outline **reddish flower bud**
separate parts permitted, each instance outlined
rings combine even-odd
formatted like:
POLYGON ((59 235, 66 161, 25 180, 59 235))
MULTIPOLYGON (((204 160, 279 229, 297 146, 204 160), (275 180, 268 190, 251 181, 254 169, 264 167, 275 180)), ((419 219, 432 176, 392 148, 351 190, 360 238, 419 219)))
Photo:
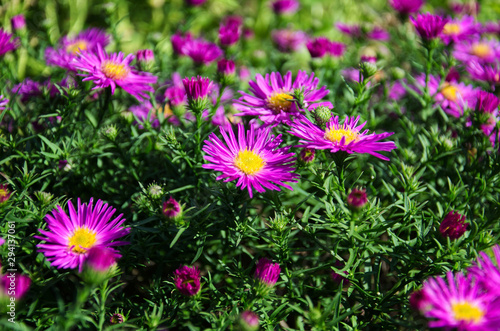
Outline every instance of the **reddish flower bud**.
POLYGON ((464 234, 467 229, 468 225, 465 221, 466 217, 454 211, 450 211, 445 217, 442 222, 440 226, 439 230, 443 237, 449 237, 451 240, 460 238, 464 234))

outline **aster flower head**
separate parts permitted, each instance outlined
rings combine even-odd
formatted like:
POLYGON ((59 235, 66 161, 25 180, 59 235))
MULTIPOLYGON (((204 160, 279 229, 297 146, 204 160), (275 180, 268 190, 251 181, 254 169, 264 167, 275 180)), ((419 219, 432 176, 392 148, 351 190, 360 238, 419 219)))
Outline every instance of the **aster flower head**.
POLYGON ((172 34, 171 40, 172 46, 175 54, 182 55, 187 55, 183 52, 183 48, 185 44, 193 39, 190 33, 189 32, 184 35, 184 36, 180 33, 179 32, 173 35, 172 34))
POLYGON ((200 274, 200 270, 196 266, 192 267, 184 266, 179 266, 181 267, 174 272, 174 280, 176 288, 185 296, 193 296, 197 294, 200 290, 201 285, 200 282, 201 279, 200 274))
POLYGON ((184 78, 183 81, 184 87, 187 97, 190 110, 194 112, 200 112, 204 110, 207 106, 209 93, 210 93, 213 86, 213 82, 208 78, 197 76, 198 77, 184 78))
POLYGON ((180 216, 182 212, 182 208, 180 204, 171 196, 168 200, 163 203, 163 206, 162 211, 165 216, 166 217, 170 219, 176 218, 176 217, 180 216))
POLYGON ((284 182, 296 182, 298 177, 293 171, 294 153, 288 152, 288 148, 277 148, 281 142, 281 134, 277 137, 270 135, 270 128, 256 129, 252 122, 250 129, 245 131, 243 124, 239 123, 237 139, 232 127, 220 127, 220 132, 224 140, 219 139, 214 133, 210 134, 202 150, 207 154, 203 157, 211 163, 202 165, 206 169, 212 169, 223 173, 216 180, 224 179, 225 182, 237 180, 236 186, 242 189, 248 188, 249 197, 253 198, 253 189, 262 193, 267 189, 281 191, 280 186, 292 190, 292 187, 284 182))
POLYGON ((96 54, 88 52, 83 52, 78 59, 74 59, 74 67, 79 70, 86 73, 78 74, 84 77, 83 81, 93 81, 96 85, 94 89, 110 87, 113 95, 117 85, 140 101, 148 96, 146 92, 154 92, 153 86, 149 85, 157 83, 157 77, 145 72, 137 72, 130 64, 134 59, 134 55, 130 54, 125 57, 122 52, 117 53, 107 54, 100 45, 98 45, 96 54))
POLYGON ((136 56, 137 62, 141 65, 139 66, 147 68, 149 67, 154 63, 155 59, 154 53, 153 50, 149 49, 145 49, 137 51, 136 56))
MULTIPOLYGON (((85 260, 87 259, 89 249, 95 246, 107 247, 111 249, 115 246, 125 245, 129 243, 115 240, 124 236, 130 232, 130 228, 121 227, 125 221, 122 214, 113 219, 112 218, 116 210, 112 207, 100 200, 93 207, 93 198, 91 198, 89 203, 82 204, 79 197, 76 210, 71 201, 68 201, 69 216, 59 205, 52 211, 52 215, 47 214, 45 218, 48 225, 48 230, 39 229, 40 235, 34 237, 46 242, 37 245, 39 252, 43 253, 50 262, 52 266, 59 268, 79 268, 79 272, 82 272, 85 260)), ((113 248, 116 258, 121 257, 113 248)))
POLYGON ((500 99, 495 96, 494 94, 480 90, 479 89, 476 93, 476 99, 475 106, 475 110, 480 112, 492 114, 496 113, 500 104, 500 99))
POLYGON ((271 33, 271 38, 281 52, 294 52, 300 49, 306 42, 308 38, 306 33, 302 31, 296 31, 288 29, 282 29, 280 30, 273 30, 271 33))
POLYGON ((12 193, 12 192, 9 191, 8 186, 7 184, 0 184, 0 205, 1 205, 8 201, 12 193))
POLYGON ((347 198, 347 201, 348 205, 355 209, 360 209, 364 207, 368 201, 366 193, 366 189, 362 189, 354 188, 349 194, 347 198))
POLYGON ((25 102, 29 100, 33 97, 41 95, 43 86, 38 82, 34 81, 29 78, 25 78, 21 83, 17 84, 12 87, 12 93, 17 94, 22 102, 25 102))
POLYGON ((223 55, 223 51, 215 44, 201 39, 192 39, 184 42, 181 50, 182 54, 190 57, 195 63, 207 65, 211 63, 219 58, 223 55))
POLYGON ((12 34, 11 34, 0 28, 0 56, 10 51, 17 49, 19 42, 19 38, 13 38, 12 34))
POLYGON ((327 54, 331 47, 331 41, 326 38, 322 37, 321 37, 310 40, 309 40, 306 45, 312 58, 321 58, 325 56, 327 54))
POLYGON ((441 40, 446 44, 453 42, 457 43, 458 42, 470 40, 477 39, 480 28, 480 24, 476 23, 474 18, 470 16, 466 16, 456 19, 450 19, 444 26, 442 31, 440 35, 441 40))
POLYGON ((490 63, 486 64, 482 64, 477 61, 470 61, 467 65, 466 69, 469 73, 472 79, 489 83, 492 85, 500 85, 500 62, 490 63))
POLYGON ((447 282, 440 277, 428 279, 423 286, 423 291, 429 306, 424 314, 425 317, 432 319, 428 325, 432 328, 447 328, 445 329, 457 328, 460 330, 496 330, 500 319, 500 311, 499 298, 492 295, 481 290, 478 282, 473 280, 471 276, 466 277, 461 273, 456 273, 448 272, 446 275, 447 282))
POLYGON ((207 0, 185 0, 186 4, 191 5, 189 6, 193 6, 195 7, 203 5, 207 0))
POLYGON ((271 3, 271 6, 275 14, 281 15, 286 14, 292 14, 296 12, 298 10, 299 6, 299 2, 296 0, 276 0, 271 3))
POLYGON ((330 102, 316 103, 330 92, 324 86, 318 89, 319 79, 314 77, 314 72, 310 76, 304 71, 299 71, 294 81, 292 81, 292 73, 289 71, 283 78, 279 72, 274 72, 270 74, 266 74, 265 78, 261 75, 257 73, 255 81, 249 81, 251 95, 241 91, 242 97, 234 102, 234 107, 241 112, 237 116, 258 116, 267 125, 276 125, 282 122, 287 124, 291 123, 291 116, 296 116, 304 109, 299 109, 294 101, 294 94, 296 90, 300 90, 303 95, 303 107, 306 109, 312 109, 318 106, 323 105, 331 106, 330 102))
POLYGON ((31 280, 28 276, 17 273, 13 273, 9 272, 10 273, 0 276, 0 289, 1 287, 0 297, 15 297, 16 301, 22 299, 29 289, 31 284, 31 280), (14 292, 12 292, 14 288, 14 292))
POLYGON ((495 63, 500 56, 500 41, 492 39, 486 39, 484 38, 480 40, 470 41, 463 42, 456 45, 453 52, 453 56, 458 60, 466 64, 470 62, 476 61, 483 64, 495 63))
POLYGON ((81 276, 88 284, 100 284, 106 280, 107 280, 115 275, 117 268, 117 259, 121 257, 117 252, 110 248, 98 245, 92 247, 88 250, 87 257, 84 263, 84 269, 81 276))
POLYGON ((361 38, 363 34, 362 30, 361 25, 357 24, 350 24, 340 23, 340 22, 335 24, 335 26, 338 30, 344 34, 353 38, 361 38))
POLYGON ((329 55, 333 56, 334 57, 339 57, 343 56, 345 52, 347 47, 346 44, 339 42, 331 41, 328 50, 329 55))
POLYGON ((104 48, 109 44, 110 36, 103 30, 95 28, 91 28, 81 32, 74 37, 64 36, 55 48, 49 47, 46 49, 45 54, 46 61, 48 65, 58 66, 73 71, 77 71, 74 60, 79 57, 79 52, 85 52, 96 53, 98 50, 98 46, 104 48))
POLYGON ((235 73, 235 65, 234 61, 226 59, 222 59, 217 62, 217 70, 219 74, 226 77, 229 76, 233 76, 235 73))
POLYGON ((332 117, 326 125, 325 130, 310 122, 305 116, 300 115, 292 124, 290 133, 300 138, 298 147, 302 147, 318 149, 329 149, 333 154, 342 151, 349 153, 367 153, 383 160, 389 160, 389 158, 378 153, 378 151, 390 151, 396 148, 395 143, 391 141, 387 142, 380 142, 381 139, 385 139, 393 134, 388 132, 377 134, 374 133, 368 134, 368 130, 361 131, 367 122, 357 125, 361 117, 346 117, 343 124, 339 124, 339 116, 332 117))
POLYGON ((412 22, 421 38, 426 41, 434 39, 438 37, 442 32, 444 27, 448 20, 438 15, 433 15, 429 13, 419 14, 415 17, 410 17, 410 21, 412 22))
POLYGON ((259 318, 257 314, 251 311, 245 311, 240 314, 239 323, 238 323, 242 331, 255 331, 259 329, 259 318))
POLYGON ((474 276, 473 277, 477 279, 482 288, 496 297, 500 297, 500 246, 495 244, 492 248, 494 259, 490 258, 485 252, 481 252, 477 260, 472 267, 468 269, 469 273, 474 276))
POLYGON ((401 14, 409 14, 413 13, 418 12, 424 3, 426 1, 422 0, 389 0, 389 4, 397 11, 401 14))
MULTIPOLYGON (((349 286, 350 285, 350 281, 345 277, 348 275, 348 271, 344 271, 342 275, 338 273, 334 270, 333 269, 330 273, 331 278, 334 283, 338 285, 342 284, 345 285, 349 286)), ((341 262, 342 261, 336 260, 334 264, 335 267, 340 269, 345 267, 345 263, 341 262)))
POLYGON ((25 17, 23 14, 19 14, 12 17, 11 20, 12 29, 15 31, 21 30, 26 28, 26 22, 25 17))
POLYGON ((220 25, 219 32, 219 36, 220 44, 224 46, 229 46, 234 44, 240 39, 242 31, 241 26, 241 21, 236 19, 228 19, 224 25, 224 23, 220 25))
POLYGON ((305 164, 312 163, 310 162, 314 161, 315 155, 315 149, 306 148, 302 149, 299 155, 299 160, 305 164))
POLYGON ((454 211, 450 211, 445 217, 441 223, 439 230, 443 237, 447 237, 453 240, 460 238, 464 234, 467 229, 468 225, 465 221, 466 217, 454 211))
POLYGON ((278 280, 280 272, 281 271, 280 267, 278 263, 274 263, 266 258, 262 258, 257 262, 254 277, 260 283, 268 287, 273 287, 278 280))
POLYGON ((112 313, 110 320, 108 321, 112 324, 120 324, 124 322, 125 320, 123 314, 118 313, 114 313, 113 315, 112 313))

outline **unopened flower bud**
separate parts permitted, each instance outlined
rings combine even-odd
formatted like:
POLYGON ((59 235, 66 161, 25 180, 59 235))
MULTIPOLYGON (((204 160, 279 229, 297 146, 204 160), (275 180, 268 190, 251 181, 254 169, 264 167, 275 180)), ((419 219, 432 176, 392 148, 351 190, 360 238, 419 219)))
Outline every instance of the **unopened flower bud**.
POLYGON ((241 313, 238 323, 240 327, 241 331, 255 331, 259 329, 259 320, 258 315, 253 312, 249 311, 245 311, 241 313))
POLYGON ((378 69, 377 68, 376 64, 369 62, 364 62, 360 63, 360 69, 362 74, 365 79, 367 79, 371 77, 376 74, 378 69))
POLYGON ((35 191, 35 195, 40 202, 45 205, 49 205, 52 200, 54 196, 50 193, 41 191, 37 191, 36 193, 35 191))
POLYGON ((124 314, 117 313, 113 313, 110 319, 110 323, 113 324, 119 324, 124 323, 125 319, 123 315, 124 314))
POLYGON ((445 217, 440 225, 439 230, 443 237, 448 237, 453 240, 453 239, 457 239, 461 237, 466 231, 469 224, 465 222, 466 216, 454 211, 450 211, 445 217))
POLYGON ((139 50, 136 55, 137 57, 137 63, 138 63, 141 70, 146 71, 151 71, 154 65, 155 61, 154 52, 150 49, 145 49, 143 50, 139 50))
POLYGON ((87 283, 96 285, 101 283, 115 275, 117 266, 116 261, 119 256, 115 251, 109 248, 100 246, 94 246, 88 250, 88 251, 84 266, 84 269, 82 273, 82 277, 87 283))
POLYGON ((19 14, 19 15, 14 16, 11 18, 11 22, 12 28, 14 31, 25 30, 26 26, 26 22, 25 18, 23 14, 19 14))
POLYGON ((102 129, 102 134, 107 138, 112 141, 114 141, 116 138, 118 134, 118 130, 116 126, 113 124, 107 126, 102 129))
POLYGON ((299 155, 300 159, 300 161, 304 163, 305 164, 312 163, 310 162, 314 161, 315 155, 315 150, 310 148, 305 148, 303 149, 302 149, 299 155))
POLYGON ((323 106, 319 106, 321 107, 316 108, 314 112, 314 117, 317 125, 321 127, 324 127, 326 123, 330 121, 332 114, 331 110, 327 107, 323 106))
POLYGON ((163 191, 162 187, 155 183, 152 183, 148 186, 147 191, 148 193, 151 198, 156 199, 160 199, 163 195, 163 191))
POLYGON ((360 209, 364 207, 368 201, 366 193, 366 189, 362 189, 354 188, 349 194, 347 199, 347 203, 353 208, 356 209, 360 209))

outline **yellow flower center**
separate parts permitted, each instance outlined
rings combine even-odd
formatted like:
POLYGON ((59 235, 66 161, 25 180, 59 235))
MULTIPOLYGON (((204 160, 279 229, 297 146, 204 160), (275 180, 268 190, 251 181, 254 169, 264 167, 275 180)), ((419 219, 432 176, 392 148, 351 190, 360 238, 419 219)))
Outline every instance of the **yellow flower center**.
POLYGON ((157 110, 158 115, 163 115, 164 118, 166 118, 170 117, 174 115, 173 112, 168 104, 166 104, 162 107, 161 105, 157 110))
POLYGON ((0 187, 0 201, 1 201, 7 197, 9 192, 5 189, 1 189, 0 187))
POLYGON ((459 94, 458 88, 456 86, 448 84, 442 88, 441 93, 446 99, 451 101, 456 102, 457 98, 457 93, 459 94))
POLYGON ((105 76, 111 79, 116 80, 120 80, 128 76, 130 69, 123 64, 120 64, 114 63, 110 61, 105 61, 102 65, 101 69, 105 76))
POLYGON ((452 304, 452 309, 454 316, 455 320, 459 321, 463 321, 476 323, 480 321, 485 314, 480 308, 468 302, 460 302, 452 304))
POLYGON ((487 43, 477 43, 472 46, 472 50, 471 53, 476 56, 483 59, 491 55, 492 51, 490 47, 487 43))
POLYGON ((79 51, 84 51, 88 49, 88 44, 86 41, 82 40, 78 40, 71 44, 66 47, 66 50, 68 53, 75 54, 79 51))
POLYGON ((253 175, 257 173, 264 167, 265 163, 262 157, 253 151, 249 151, 246 149, 240 151, 234 161, 235 165, 243 172, 247 175, 253 175))
POLYGON ((290 111, 292 105, 293 97, 290 95, 286 93, 274 92, 272 95, 267 98, 267 105, 273 112, 277 114, 281 112, 281 111, 286 112, 290 111))
POLYGON ((95 244, 96 240, 96 234, 95 232, 84 227, 82 227, 75 230, 73 234, 69 239, 68 244, 69 248, 76 254, 83 254, 95 244))
POLYGON ((332 127, 326 130, 324 137, 332 142, 340 142, 342 139, 342 137, 345 137, 345 144, 347 144, 358 139, 358 133, 354 131, 352 131, 348 129, 336 129, 332 127))
POLYGON ((455 35, 459 34, 461 29, 459 24, 451 23, 446 23, 443 29, 443 33, 447 35, 455 35))

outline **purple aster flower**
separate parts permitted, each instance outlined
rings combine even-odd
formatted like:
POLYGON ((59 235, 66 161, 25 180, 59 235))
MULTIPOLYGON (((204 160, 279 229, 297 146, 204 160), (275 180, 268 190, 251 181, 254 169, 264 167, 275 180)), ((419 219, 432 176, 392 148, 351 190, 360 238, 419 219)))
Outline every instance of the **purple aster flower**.
POLYGON ((134 55, 131 54, 124 58, 123 52, 108 54, 98 44, 97 54, 86 52, 81 53, 80 58, 74 60, 74 67, 79 70, 87 72, 79 75, 86 77, 82 81, 94 81, 96 85, 93 89, 110 87, 113 95, 117 85, 134 97, 140 102, 143 98, 148 97, 147 92, 154 92, 153 87, 149 85, 157 82, 157 77, 145 72, 139 72, 129 65, 134 60, 134 55))
POLYGON ((328 52, 331 56, 338 57, 343 56, 346 50, 346 46, 344 43, 332 41, 329 46, 328 52))
MULTIPOLYGON (((348 271, 344 271, 342 275, 332 270, 330 274, 331 278, 334 283, 338 285, 343 284, 348 286, 350 285, 350 281, 346 277, 347 274, 348 276, 348 271)), ((345 263, 341 262, 342 261, 336 260, 334 264, 335 267, 341 269, 345 267, 345 263)))
POLYGON ((293 52, 298 50, 308 39, 306 33, 299 31, 295 31, 287 29, 281 30, 273 30, 271 34, 271 38, 281 52, 293 52))
POLYGON ((466 3, 453 1, 450 5, 450 9, 457 15, 466 15, 477 16, 479 12, 480 8, 480 4, 476 1, 470 1, 466 2, 466 3))
POLYGON ((8 186, 7 184, 0 184, 0 205, 4 204, 7 200, 8 201, 12 193, 12 192, 9 191, 8 186))
MULTIPOLYGON (((469 107, 468 102, 475 93, 474 87, 471 85, 465 85, 465 83, 449 82, 445 82, 442 84, 440 78, 430 74, 428 86, 429 92, 434 97, 435 103, 435 107, 439 106, 448 114, 457 118, 463 115, 465 107, 469 107)), ((417 86, 416 90, 420 93, 424 89, 425 83, 425 75, 419 75, 416 79, 417 86)))
POLYGON ((461 237, 466 231, 469 224, 465 222, 466 216, 454 211, 450 211, 445 217, 441 223, 439 229, 440 232, 443 237, 447 237, 453 240, 461 237))
POLYGON ((275 285, 279 278, 280 271, 281 271, 280 267, 278 263, 274 263, 266 258, 262 258, 257 262, 254 277, 257 280, 262 284, 267 285, 265 286, 271 287, 275 285))
POLYGON ((292 74, 290 71, 283 77, 277 71, 266 75, 264 79, 261 74, 257 74, 255 80, 249 82, 250 88, 249 90, 253 95, 240 91, 242 98, 235 100, 234 107, 241 112, 236 116, 258 116, 267 125, 276 125, 281 122, 290 123, 292 115, 298 115, 304 109, 298 109, 293 97, 294 91, 300 89, 304 96, 304 100, 303 105, 305 109, 311 109, 321 105, 332 105, 329 103, 314 103, 321 99, 329 93, 325 85, 318 90, 319 79, 314 77, 314 72, 309 76, 306 72, 299 70, 294 82, 292 79, 292 74))
POLYGON ((172 197, 171 196, 168 200, 163 203, 163 206, 162 211, 165 216, 170 219, 174 218, 180 215, 182 211, 182 208, 178 202, 172 197))
MULTIPOLYGON (((60 268, 78 268, 81 273, 90 248, 96 246, 109 247, 125 245, 129 242, 117 241, 113 241, 126 235, 130 232, 130 228, 125 228, 121 226, 125 221, 120 213, 116 218, 112 219, 115 209, 99 200, 93 208, 93 198, 91 198, 89 203, 82 204, 78 197, 77 209, 75 209, 71 201, 68 201, 69 216, 59 205, 52 211, 52 215, 47 214, 45 218, 48 225, 48 231, 41 229, 38 231, 44 236, 35 236, 35 238, 45 241, 45 244, 38 244, 39 252, 43 253, 51 263, 51 265, 60 268)), ((120 257, 117 251, 115 256, 120 257)))
POLYGON ((336 23, 335 26, 339 31, 353 38, 361 38, 363 34, 362 31, 361 26, 358 24, 354 24, 336 23))
POLYGON ((457 43, 458 42, 471 40, 476 39, 479 37, 478 33, 480 29, 480 24, 476 23, 474 18, 470 16, 464 16, 464 17, 456 19, 449 20, 444 26, 442 31, 440 35, 441 40, 446 44, 453 42, 457 43))
POLYGON ((392 85, 389 89, 388 96, 388 98, 392 100, 397 101, 401 99, 405 96, 407 92, 406 89, 403 85, 399 80, 395 81, 394 81, 392 85))
POLYGON ((188 100, 188 101, 192 101, 207 98, 212 88, 213 82, 208 78, 197 76, 198 77, 184 78, 183 81, 184 87, 188 100))
POLYGON ((500 62, 491 63, 487 64, 482 64, 476 61, 470 61, 466 68, 469 73, 473 79, 490 83, 492 85, 500 85, 500 62))
POLYGON ((175 72, 172 75, 172 81, 168 85, 165 91, 164 96, 169 102, 172 107, 176 107, 181 106, 187 104, 187 97, 186 92, 184 86, 183 80, 179 73, 175 72))
POLYGON ((14 293, 13 298, 14 296, 16 300, 20 300, 26 293, 28 291, 31 284, 31 279, 27 276, 16 273, 12 273, 9 273, 1 276, 0 281, 0 286, 2 290, 1 295, 5 296, 12 297, 12 290, 14 287, 14 293))
POLYGON ((132 112, 139 120, 139 128, 143 129, 144 127, 143 123, 149 119, 152 128, 156 128, 160 127, 159 116, 167 119, 168 123, 175 125, 180 125, 179 119, 175 116, 170 107, 168 103, 161 105, 155 109, 153 107, 149 101, 145 101, 138 105, 130 106, 129 111, 132 112))
POLYGON ((185 296, 193 296, 197 294, 200 290, 201 285, 200 284, 200 270, 196 267, 182 266, 174 272, 174 280, 176 288, 185 296))
POLYGON ((500 42, 496 40, 481 39, 483 40, 464 42, 456 45, 453 52, 453 56, 458 60, 467 63, 474 61, 485 64, 490 63, 494 63, 500 56, 500 42))
POLYGON ((478 282, 473 280, 471 276, 465 277, 461 272, 454 275, 452 272, 448 272, 446 276, 448 283, 440 277, 428 279, 423 286, 423 292, 428 301, 429 307, 424 316, 433 320, 429 322, 429 327, 434 328, 443 328, 448 329, 457 328, 460 330, 497 330, 500 322, 500 304, 498 296, 494 296, 481 290, 478 282))
POLYGON ((11 91, 11 92, 16 94, 19 95, 21 102, 25 102, 29 100, 33 97, 38 96, 42 94, 42 84, 39 83, 34 81, 29 78, 26 78, 22 83, 14 85, 11 91))
POLYGON ((220 25, 219 32, 219 38, 221 45, 225 46, 229 46, 234 44, 240 39, 242 31, 241 26, 242 21, 235 18, 228 18, 225 23, 220 25))
POLYGON ((482 27, 481 32, 484 33, 496 34, 500 34, 500 21, 496 22, 485 22, 482 27))
POLYGON ((12 17, 11 20, 12 29, 15 31, 25 29, 26 25, 26 22, 25 17, 23 14, 19 14, 12 17))
POLYGON ((368 135, 368 130, 361 131, 366 122, 358 126, 360 117, 347 117, 342 125, 339 122, 339 116, 332 117, 326 124, 326 129, 322 129, 308 120, 305 116, 300 115, 292 124, 290 133, 300 138, 298 147, 302 147, 318 149, 328 149, 333 153, 344 151, 348 153, 367 153, 383 160, 390 160, 376 151, 390 151, 397 148, 394 142, 379 142, 379 140, 387 138, 393 134, 388 132, 379 134, 372 133, 368 135))
POLYGON ((206 169, 211 169, 222 172, 222 175, 218 176, 217 180, 224 179, 225 182, 237 180, 236 187, 247 188, 251 199, 253 195, 253 189, 262 193, 267 189, 281 191, 280 186, 293 190, 291 186, 283 182, 296 182, 298 177, 293 171, 294 153, 288 153, 288 147, 278 148, 282 140, 280 135, 276 137, 270 135, 270 128, 256 130, 252 123, 249 130, 245 131, 241 122, 238 126, 238 139, 234 133, 232 127, 220 127, 220 132, 224 139, 224 143, 213 132, 209 136, 209 140, 205 140, 203 150, 207 155, 203 157, 211 163, 202 165, 206 169))
POLYGON ((471 107, 478 111, 485 113, 494 114, 496 113, 500 104, 500 99, 495 96, 494 94, 490 93, 480 90, 478 90, 476 94, 475 103, 471 107))
POLYGON ((195 63, 207 65, 221 57, 223 55, 223 51, 215 44, 209 42, 202 39, 194 39, 190 40, 187 40, 182 47, 182 53, 185 55, 190 57, 195 63))
POLYGON ((0 110, 4 110, 5 109, 7 104, 9 103, 9 99, 4 97, 3 95, 0 95, 0 110))
POLYGON ((476 263, 469 269, 469 273, 474 277, 487 292, 493 294, 496 298, 500 297, 500 245, 496 245, 492 247, 494 256, 494 260, 490 258, 485 252, 482 252, 481 251, 476 263), (496 259, 496 266, 494 261, 496 259))
POLYGON ((154 62, 155 58, 153 50, 149 49, 143 49, 145 50, 141 50, 137 51, 136 56, 137 62, 147 64, 153 62, 154 62))
POLYGON ((438 15, 433 15, 429 13, 423 14, 418 14, 416 18, 410 16, 410 21, 412 22, 421 38, 425 40, 429 40, 437 38, 442 32, 444 27, 448 20, 438 15))
POLYGON ((110 268, 116 265, 116 260, 121 256, 112 249, 105 247, 97 246, 93 246, 88 250, 87 257, 85 261, 85 266, 91 270, 97 273, 101 273, 109 271, 110 268))
POLYGON ((19 42, 19 38, 15 38, 11 40, 12 36, 13 35, 0 28, 0 56, 10 51, 17 49, 19 42))
POLYGON ((372 29, 366 33, 366 37, 373 40, 388 41, 390 38, 390 34, 384 29, 380 27, 373 27, 373 29, 372 29))
POLYGON ((171 40, 172 46, 175 54, 182 55, 187 55, 183 52, 183 48, 185 44, 193 39, 190 33, 189 32, 184 36, 183 37, 181 33, 177 33, 173 35, 172 34, 171 40))
POLYGON ((296 0, 276 0, 271 3, 271 6, 274 12, 279 15, 286 14, 292 14, 296 12, 298 10, 299 6, 299 2, 296 0))
POLYGON ((110 38, 103 30, 95 28, 91 28, 81 32, 74 37, 70 37, 66 36, 62 38, 56 48, 48 47, 45 52, 45 57, 48 65, 54 65, 73 71, 77 71, 74 60, 79 57, 79 52, 84 52, 97 53, 98 49, 98 45, 104 48, 109 44, 110 38))
POLYGON ((418 310, 421 314, 425 314, 429 309, 432 309, 432 305, 430 305, 428 300, 423 290, 419 289, 411 293, 409 300, 410 305, 413 309, 418 310))
POLYGON ((207 0, 185 0, 186 4, 190 5, 191 6, 200 6, 204 4, 207 0))
POLYGON ((226 76, 231 76, 235 74, 235 65, 234 61, 225 59, 222 59, 217 62, 217 69, 218 73, 223 75, 226 76))
POLYGON ((360 209, 364 207, 368 201, 367 195, 366 193, 366 189, 362 189, 354 188, 349 194, 347 198, 347 202, 349 206, 353 207, 355 209, 360 209))
POLYGON ((325 56, 330 49, 331 45, 331 41, 326 38, 322 37, 321 37, 310 40, 309 40, 306 45, 310 53, 311 57, 316 58, 321 58, 325 56))
POLYGON ((424 0, 389 0, 390 5, 397 11, 401 14, 409 14, 413 13, 418 12, 424 3, 424 0))

